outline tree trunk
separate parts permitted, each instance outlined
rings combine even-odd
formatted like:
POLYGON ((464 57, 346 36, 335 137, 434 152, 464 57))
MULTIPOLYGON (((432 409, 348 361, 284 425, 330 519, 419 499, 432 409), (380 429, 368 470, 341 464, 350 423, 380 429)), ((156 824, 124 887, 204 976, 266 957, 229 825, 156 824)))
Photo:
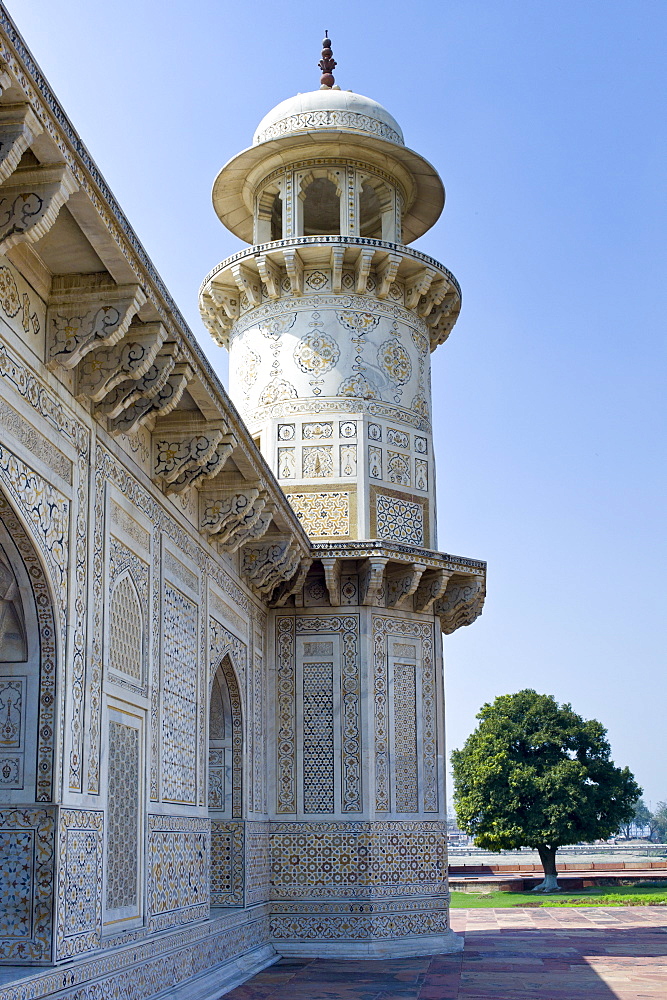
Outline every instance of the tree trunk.
POLYGON ((535 892, 555 892, 560 891, 557 881, 556 861, 555 861, 557 846, 539 845, 537 848, 543 868, 545 877, 543 881, 536 886, 532 891, 535 892))

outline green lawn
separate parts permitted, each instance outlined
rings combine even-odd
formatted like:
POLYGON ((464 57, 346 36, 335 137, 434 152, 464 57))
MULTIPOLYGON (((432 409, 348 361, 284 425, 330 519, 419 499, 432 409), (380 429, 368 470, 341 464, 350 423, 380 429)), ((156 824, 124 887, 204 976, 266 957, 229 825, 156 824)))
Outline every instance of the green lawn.
POLYGON ((578 892, 564 891, 560 894, 546 895, 528 892, 471 892, 451 891, 451 907, 456 908, 489 908, 534 906, 538 905, 550 907, 571 906, 610 906, 667 904, 667 883, 641 883, 640 884, 614 887, 604 886, 589 888, 578 892))

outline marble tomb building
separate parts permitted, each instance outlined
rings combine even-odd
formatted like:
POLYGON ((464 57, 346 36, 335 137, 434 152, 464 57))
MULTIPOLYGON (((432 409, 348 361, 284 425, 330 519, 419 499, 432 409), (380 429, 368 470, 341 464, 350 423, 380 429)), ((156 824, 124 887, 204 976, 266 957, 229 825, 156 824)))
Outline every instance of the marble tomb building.
POLYGON ((485 563, 438 551, 429 354, 447 339, 460 310, 460 286, 444 265, 410 247, 440 216, 445 193, 435 168, 405 144, 400 126, 378 102, 335 86, 330 43, 323 44, 321 88, 280 103, 258 125, 251 145, 223 167, 214 184, 213 205, 222 223, 249 245, 213 268, 200 287, 200 311, 211 336, 230 351, 230 397, 222 386, 5 9, 0 9, 0 1000, 182 997, 213 998, 283 955, 361 957, 424 955, 458 948, 448 922, 442 636, 474 621, 484 601, 485 563))

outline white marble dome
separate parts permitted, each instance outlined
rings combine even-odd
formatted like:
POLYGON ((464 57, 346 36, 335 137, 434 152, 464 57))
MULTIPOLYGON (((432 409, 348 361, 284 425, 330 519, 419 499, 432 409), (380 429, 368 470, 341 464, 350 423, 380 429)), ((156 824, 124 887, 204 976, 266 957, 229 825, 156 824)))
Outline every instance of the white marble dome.
POLYGON ((341 130, 370 135, 404 146, 404 138, 401 128, 394 118, 382 105, 368 97, 349 91, 334 89, 320 89, 297 95, 278 104, 261 120, 253 137, 253 145, 292 134, 297 134, 314 130, 337 131, 341 130))

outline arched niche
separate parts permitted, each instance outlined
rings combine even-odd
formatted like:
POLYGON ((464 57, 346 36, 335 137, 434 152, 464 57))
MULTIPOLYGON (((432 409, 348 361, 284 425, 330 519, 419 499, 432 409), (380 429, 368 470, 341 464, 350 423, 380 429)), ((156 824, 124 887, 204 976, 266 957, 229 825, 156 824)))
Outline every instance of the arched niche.
POLYGON ((344 223, 342 189, 339 175, 335 170, 315 169, 305 174, 300 180, 298 197, 297 236, 341 235, 345 230, 344 223))
POLYGON ((361 237, 385 240, 391 242, 398 242, 396 231, 394 192, 382 179, 371 175, 360 178, 358 192, 358 232, 361 237))
POLYGON ((208 806, 211 817, 217 819, 240 819, 243 814, 243 723, 240 691, 237 677, 228 652, 222 658, 212 676, 210 687, 209 710, 209 761, 208 806))
POLYGON ((54 799, 54 743, 56 708, 56 629, 51 591, 45 571, 28 531, 4 494, 0 490, 0 792, 3 804, 49 802, 54 799))

